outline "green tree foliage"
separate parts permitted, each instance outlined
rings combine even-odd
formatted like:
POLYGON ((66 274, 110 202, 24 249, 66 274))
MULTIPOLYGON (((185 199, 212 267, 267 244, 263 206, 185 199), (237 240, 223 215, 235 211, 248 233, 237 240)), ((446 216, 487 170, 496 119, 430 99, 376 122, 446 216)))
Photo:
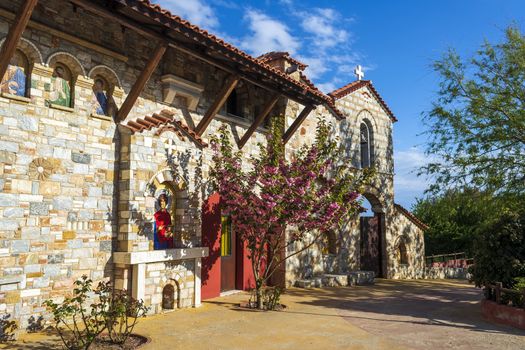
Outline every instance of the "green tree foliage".
POLYGON ((434 69, 441 76, 438 97, 429 113, 424 117, 429 129, 430 140, 426 153, 438 160, 421 169, 421 173, 434 176, 436 182, 431 188, 434 192, 444 191, 449 188, 467 185, 498 192, 525 193, 525 38, 516 27, 508 27, 504 42, 494 45, 486 42, 470 60, 464 60, 453 50, 449 50, 442 59, 434 63, 434 69))
POLYGON ((497 204, 493 199, 491 194, 484 193, 474 189, 467 189, 461 190, 448 190, 444 194, 433 197, 418 200, 413 208, 413 213, 430 227, 425 233, 425 245, 426 255, 447 254, 447 253, 464 252, 471 257, 473 253, 473 244, 479 234, 479 225, 493 220, 497 204))
POLYGON ((509 288, 514 287, 522 280, 516 277, 525 276, 525 212, 517 213, 508 211, 502 213, 500 217, 492 223, 482 228, 480 236, 475 241, 475 253, 474 257, 475 263, 471 268, 472 280, 479 288, 486 283, 502 282, 504 287, 509 288))

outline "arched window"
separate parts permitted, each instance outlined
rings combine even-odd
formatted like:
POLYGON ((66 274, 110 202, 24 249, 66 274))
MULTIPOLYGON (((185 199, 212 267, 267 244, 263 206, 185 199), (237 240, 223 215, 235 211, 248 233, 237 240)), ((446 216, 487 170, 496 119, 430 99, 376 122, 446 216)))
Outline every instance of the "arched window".
POLYGON ((92 89, 93 93, 91 100, 91 114, 94 115, 114 117, 117 114, 118 108, 114 98, 116 92, 120 96, 119 91, 121 91, 121 84, 119 79, 115 72, 109 67, 103 65, 99 65, 92 68, 88 74, 88 75, 93 81, 93 85, 92 89))
POLYGON ((406 245, 403 241, 399 244, 398 251, 398 261, 400 265, 408 265, 408 257, 406 245))
POLYGON ((113 116, 115 113, 115 104, 112 98, 112 90, 110 85, 104 77, 100 76, 96 76, 94 80, 93 88, 92 107, 92 114, 98 115, 113 116))
POLYGON ((371 166, 371 134, 369 126, 363 121, 360 126, 360 150, 361 164, 361 168, 367 168, 371 166))
POLYGON ((54 105, 66 107, 70 108, 73 107, 73 88, 74 84, 71 71, 65 64, 58 62, 54 64, 54 69, 51 81, 49 98, 48 102, 54 105))
POLYGON ((26 56, 22 51, 16 50, 0 83, 0 92, 23 97, 28 97, 29 75, 30 67, 28 58, 26 56))

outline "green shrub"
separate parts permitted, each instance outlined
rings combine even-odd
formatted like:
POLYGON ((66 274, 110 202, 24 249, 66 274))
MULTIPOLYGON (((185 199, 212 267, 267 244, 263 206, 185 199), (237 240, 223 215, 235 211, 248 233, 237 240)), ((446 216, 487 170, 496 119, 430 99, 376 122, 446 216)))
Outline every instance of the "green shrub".
MULTIPOLYGON (((67 349, 74 350, 88 349, 95 339, 105 328, 105 321, 103 315, 108 306, 103 301, 95 302, 88 306, 86 306, 88 299, 93 292, 92 287, 93 281, 85 275, 75 282, 75 286, 72 297, 66 297, 60 305, 50 300, 46 300, 44 303, 51 311, 54 317, 55 327, 64 344, 67 349)), ((103 295, 109 293, 106 284, 99 284, 99 288, 95 291, 96 294, 103 295)))
POLYGON ((110 294, 106 294, 100 297, 108 305, 108 309, 104 314, 105 323, 111 342, 120 345, 124 344, 133 330, 140 317, 144 317, 149 309, 142 300, 138 301, 134 299, 125 291, 118 290, 110 294))
POLYGON ((15 336, 15 332, 18 328, 16 321, 10 319, 11 315, 12 314, 5 314, 1 316, 0 317, 0 343, 4 343, 5 342, 14 340, 15 336))
POLYGON ((516 284, 516 278, 525 275, 525 215, 508 211, 501 214, 500 218, 493 223, 482 228, 480 237, 475 241, 474 258, 474 265, 469 269, 472 275, 471 280, 479 287, 489 283, 502 282, 504 288, 513 288, 516 284))

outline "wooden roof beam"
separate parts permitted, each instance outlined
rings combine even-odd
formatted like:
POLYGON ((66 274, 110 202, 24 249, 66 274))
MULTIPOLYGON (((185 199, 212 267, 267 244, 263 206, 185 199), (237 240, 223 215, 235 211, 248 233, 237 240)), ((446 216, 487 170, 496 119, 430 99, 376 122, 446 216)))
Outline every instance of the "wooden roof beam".
MULTIPOLYGON (((251 78, 246 74, 229 67, 225 64, 221 63, 202 53, 198 53, 186 47, 181 43, 172 38, 167 35, 163 35, 149 28, 144 28, 145 24, 136 21, 119 12, 112 12, 102 6, 83 0, 68 0, 72 3, 85 10, 102 18, 106 18, 134 31, 139 34, 150 39, 159 40, 166 40, 170 47, 187 54, 231 74, 239 75, 244 80, 254 85, 262 88, 268 91, 274 92, 278 92, 289 99, 304 105, 309 100, 311 104, 313 100, 302 93, 297 92, 300 87, 292 87, 291 83, 287 82, 280 90, 270 86, 268 83, 261 83, 260 78, 251 78), (297 96, 302 94, 301 98, 284 91, 283 87, 293 90, 295 89, 297 96)), ((314 97, 314 100, 319 100, 318 103, 322 103, 320 98, 314 97)), ((262 72, 261 68, 258 68, 260 75, 267 72, 262 72)), ((221 47, 217 49, 223 50, 221 47)), ((213 43, 211 46, 215 46, 213 43)))
POLYGON ((231 93, 240 81, 240 77, 237 75, 230 75, 227 79, 221 90, 219 92, 215 100, 206 112, 203 118, 196 127, 195 132, 198 136, 202 135, 214 117, 218 112, 224 104, 231 93))
POLYGON ((246 143, 258 127, 262 124, 277 102, 281 94, 276 93, 271 97, 265 105, 263 109, 256 118, 249 128, 244 134, 238 144, 238 149, 242 149, 246 143))
POLYGON ((144 69, 140 74, 126 98, 126 99, 118 112, 116 123, 124 121, 127 117, 138 98, 142 92, 147 82, 150 78, 160 62, 163 56, 167 49, 167 43, 161 41, 157 46, 153 54, 147 63, 144 69))
POLYGON ((303 108, 303 109, 299 115, 288 129, 283 136, 283 140, 284 144, 286 144, 304 121, 307 117, 309 114, 314 108, 312 105, 308 105, 303 108))
POLYGON ((0 50, 0 80, 4 75, 8 67, 10 61, 14 54, 19 41, 29 21, 33 11, 39 0, 26 0, 22 5, 17 14, 12 25, 10 27, 5 40, 0 50))

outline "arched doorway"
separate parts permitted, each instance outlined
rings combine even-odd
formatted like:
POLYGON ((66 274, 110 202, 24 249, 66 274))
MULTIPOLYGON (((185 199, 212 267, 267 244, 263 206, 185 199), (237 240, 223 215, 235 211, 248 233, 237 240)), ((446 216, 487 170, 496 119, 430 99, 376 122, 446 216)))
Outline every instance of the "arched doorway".
POLYGON ((384 273, 383 269, 384 249, 384 233, 385 227, 384 210, 379 200, 372 194, 367 193, 363 195, 363 207, 367 210, 360 213, 360 269, 366 271, 374 271, 377 277, 383 277, 384 273))

